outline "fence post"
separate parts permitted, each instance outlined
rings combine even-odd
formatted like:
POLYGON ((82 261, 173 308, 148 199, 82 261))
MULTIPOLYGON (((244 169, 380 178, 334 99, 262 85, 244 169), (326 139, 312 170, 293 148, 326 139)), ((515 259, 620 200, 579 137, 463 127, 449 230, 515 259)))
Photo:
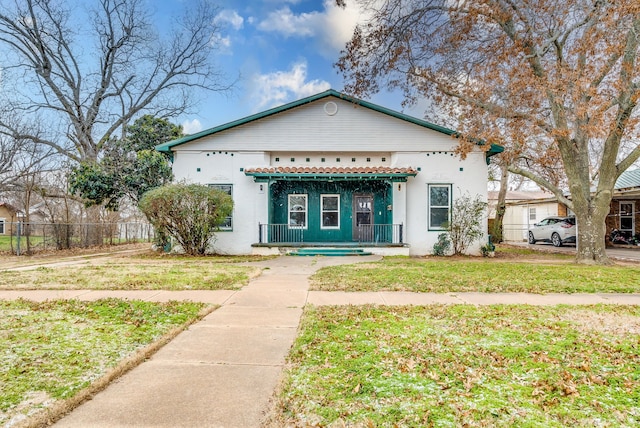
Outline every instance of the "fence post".
POLYGON ((17 244, 16 255, 19 256, 20 256, 21 238, 21 223, 22 222, 18 221, 17 226, 17 244))

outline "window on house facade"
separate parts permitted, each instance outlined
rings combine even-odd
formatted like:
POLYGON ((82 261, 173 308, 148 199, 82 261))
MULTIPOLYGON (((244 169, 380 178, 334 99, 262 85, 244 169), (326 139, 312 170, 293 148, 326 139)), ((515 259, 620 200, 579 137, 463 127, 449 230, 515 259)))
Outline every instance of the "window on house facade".
MULTIPOLYGON (((228 184, 209 184, 209 187, 225 192, 233 198, 232 190, 234 185, 228 184)), ((224 222, 220 226, 220 230, 225 231, 231 231, 233 228, 233 224, 232 215, 225 218, 224 222)))
POLYGON ((536 211, 536 207, 529 207, 529 221, 531 221, 535 222, 537 217, 536 211))
POLYGON ((428 185, 428 230, 446 230, 446 225, 450 221, 451 200, 451 185, 428 185))
POLYGON ((289 227, 303 228, 306 229, 307 227, 307 207, 308 207, 306 194, 289 194, 288 197, 288 219, 289 227))
POLYGON ((635 205, 634 201, 620 201, 619 205, 620 231, 626 232, 630 235, 635 235, 635 215, 634 211, 635 205))
POLYGON ((326 229, 335 229, 340 227, 340 195, 321 195, 321 214, 322 224, 321 228, 326 229))
POLYGON ((5 219, 3 218, 1 219, 0 220, 0 234, 4 234, 5 232, 5 219))

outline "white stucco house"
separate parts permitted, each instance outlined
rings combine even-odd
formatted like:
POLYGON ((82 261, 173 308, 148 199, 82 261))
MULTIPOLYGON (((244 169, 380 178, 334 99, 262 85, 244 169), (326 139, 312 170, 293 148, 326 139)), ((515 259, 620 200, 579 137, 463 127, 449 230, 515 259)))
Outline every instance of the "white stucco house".
POLYGON ((172 156, 175 179, 215 186, 231 194, 235 203, 233 213, 217 235, 214 251, 225 254, 265 254, 282 252, 303 246, 357 246, 379 254, 425 255, 430 253, 449 216, 453 199, 465 193, 487 199, 487 167, 490 157, 502 151, 501 146, 480 144, 463 160, 454 153, 457 143, 455 131, 364 101, 345 96, 332 89, 306 98, 157 146, 157 150, 172 156))

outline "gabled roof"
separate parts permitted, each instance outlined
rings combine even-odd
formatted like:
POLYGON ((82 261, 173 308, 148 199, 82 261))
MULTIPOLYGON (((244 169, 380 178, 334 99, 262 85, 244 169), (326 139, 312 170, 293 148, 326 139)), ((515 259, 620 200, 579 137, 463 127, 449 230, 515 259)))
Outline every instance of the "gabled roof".
MULTIPOLYGON (((328 97, 336 97, 366 108, 433 130, 449 136, 459 136, 458 132, 445 127, 440 126, 369 102, 348 96, 332 89, 274 108, 234 121, 171 141, 156 146, 156 150, 161 152, 170 153, 174 147, 239 126, 293 109, 300 106, 328 97)), ((486 155, 488 158, 503 151, 503 147, 492 143, 486 155)), ((481 141, 478 145, 484 145, 485 143, 481 141)))
POLYGON ((0 201, 0 207, 4 207, 8 210, 12 212, 17 213, 19 210, 17 208, 10 204, 6 202, 2 201, 0 201))
POLYGON ((636 169, 634 170, 627 170, 622 173, 617 180, 614 186, 614 189, 619 190, 623 189, 638 188, 640 187, 640 169, 636 169))

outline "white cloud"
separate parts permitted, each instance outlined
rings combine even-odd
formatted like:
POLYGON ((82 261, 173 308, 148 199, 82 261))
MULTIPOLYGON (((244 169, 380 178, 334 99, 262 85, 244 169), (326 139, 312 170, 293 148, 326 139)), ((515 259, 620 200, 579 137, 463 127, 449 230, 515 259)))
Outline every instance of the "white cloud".
POLYGON ((182 122, 182 125, 184 134, 188 135, 196 133, 201 131, 203 128, 199 120, 198 119, 194 119, 192 120, 186 120, 182 122))
POLYGON ((323 0, 323 10, 298 14, 294 14, 288 5, 268 14, 266 19, 260 22, 257 27, 261 31, 277 33, 285 37, 303 37, 316 38, 322 51, 326 54, 331 55, 343 48, 350 38, 357 23, 363 19, 363 15, 355 2, 347 2, 347 6, 343 8, 337 7, 334 0, 323 0))
POLYGON ((335 5, 335 1, 326 1, 325 21, 322 27, 322 32, 321 36, 328 44, 332 48, 338 51, 344 48, 346 44, 351 38, 357 24, 365 20, 366 15, 360 11, 355 1, 349 1, 344 9, 335 5))
POLYGON ((225 9, 218 14, 214 19, 214 23, 223 23, 230 24, 232 28, 236 30, 240 30, 243 26, 244 18, 237 13, 237 11, 233 10, 225 9))
POLYGON ((319 23, 322 19, 322 14, 319 12, 303 13, 296 16, 287 5, 282 8, 270 13, 267 18, 258 24, 258 29, 263 31, 280 33, 286 37, 293 36, 303 36, 301 37, 313 36, 316 34, 319 23))
POLYGON ((259 111, 312 95, 330 89, 330 84, 325 81, 316 79, 316 80, 307 81, 307 65, 306 61, 301 61, 292 65, 291 69, 287 71, 279 71, 267 74, 254 76, 253 81, 255 87, 253 97, 256 103, 255 107, 255 111, 259 111))
POLYGON ((220 53, 227 54, 231 54, 231 40, 229 36, 224 37, 218 34, 214 34, 211 38, 211 44, 217 49, 219 49, 220 53))

